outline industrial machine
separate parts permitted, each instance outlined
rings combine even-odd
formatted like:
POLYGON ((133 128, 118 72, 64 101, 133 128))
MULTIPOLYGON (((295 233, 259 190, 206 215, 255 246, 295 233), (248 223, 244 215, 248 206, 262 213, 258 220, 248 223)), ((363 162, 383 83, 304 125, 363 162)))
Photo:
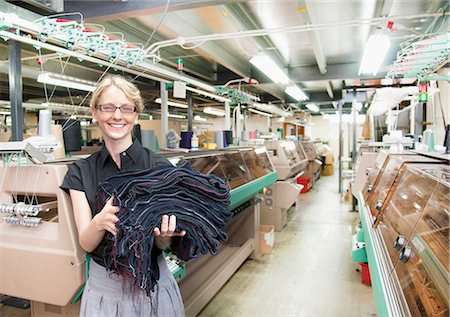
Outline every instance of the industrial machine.
POLYGON ((269 152, 274 166, 278 174, 278 181, 264 191, 264 203, 261 204, 261 224, 274 226, 275 231, 281 231, 287 224, 287 210, 296 203, 300 192, 304 186, 296 183, 296 179, 302 174, 307 164, 306 156, 300 142, 291 140, 293 141, 270 141, 266 143, 269 152))
POLYGON ((29 145, 23 147, 10 143, 0 147, 4 164, 0 168, 0 211, 2 218, 0 225, 0 293, 30 300, 32 316, 77 316, 80 304, 70 304, 79 291, 85 280, 84 252, 79 245, 77 230, 75 225, 70 197, 59 188, 67 169, 67 165, 63 163, 38 164, 41 155, 33 150, 29 151, 29 145))
POLYGON ((261 199, 257 197, 263 189, 269 187, 277 180, 278 176, 273 167, 271 161, 265 148, 234 148, 211 151, 192 152, 179 154, 170 153, 165 154, 174 165, 181 159, 188 160, 194 168, 203 173, 212 174, 227 180, 230 191, 230 209, 234 215, 227 228, 228 240, 222 244, 220 251, 217 255, 203 255, 196 259, 189 261, 185 264, 186 274, 179 282, 187 316, 194 316, 198 314, 248 257, 257 258, 259 254, 259 247, 260 205, 261 199))
MULTIPOLYGON (((85 281, 84 251, 80 248, 70 198, 66 193, 59 188, 67 169, 67 163, 56 163, 36 164, 25 159, 31 155, 22 149, 13 149, 9 146, 0 171, 0 210, 5 221, 0 224, 0 293, 30 300, 32 316, 79 316, 79 302, 71 304, 79 294, 85 281)), ((176 164, 181 158, 190 161, 193 167, 204 173, 210 173, 226 179, 231 190, 230 209, 234 215, 227 228, 228 240, 222 245, 218 254, 214 256, 206 255, 182 264, 171 255, 167 256, 170 269, 179 281, 187 316, 194 316, 201 310, 249 256, 259 257, 259 204, 261 200, 256 197, 262 190, 275 182, 278 178, 265 148, 240 148, 217 151, 194 152, 179 154, 169 153, 169 160, 176 164)))
POLYGON ((304 173, 303 177, 306 177, 310 179, 310 186, 313 187, 315 183, 320 177, 320 169, 322 165, 322 162, 318 159, 317 158, 317 153, 316 148, 313 142, 309 141, 302 141, 301 143, 305 152, 307 159, 308 159, 308 163, 304 173))
POLYGON ((450 204, 448 199, 450 191, 450 171, 449 160, 426 157, 412 152, 396 154, 390 154, 386 151, 381 151, 374 167, 370 172, 365 189, 370 192, 358 192, 359 210, 363 231, 363 241, 365 245, 375 299, 377 314, 381 316, 449 316, 449 296, 450 265, 449 256, 450 204))

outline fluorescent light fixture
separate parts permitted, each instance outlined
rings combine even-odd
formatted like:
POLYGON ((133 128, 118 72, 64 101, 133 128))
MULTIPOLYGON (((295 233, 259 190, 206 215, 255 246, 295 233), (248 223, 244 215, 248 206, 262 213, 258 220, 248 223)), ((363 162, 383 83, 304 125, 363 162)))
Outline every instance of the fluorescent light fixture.
POLYGON ((306 95, 299 87, 295 85, 291 85, 291 86, 286 87, 285 92, 287 94, 294 98, 294 99, 298 101, 301 100, 306 100, 310 99, 306 95))
POLYGON ((68 104, 54 103, 41 103, 40 105, 42 110, 43 107, 57 110, 79 111, 90 112, 91 110, 91 108, 90 107, 75 105, 68 104))
POLYGON ((315 112, 319 112, 320 109, 319 108, 316 104, 312 103, 309 103, 304 106, 310 110, 310 111, 315 112))
POLYGON ((282 109, 274 105, 270 104, 268 104, 254 103, 253 106, 255 108, 262 111, 270 113, 277 116, 284 117, 288 117, 293 116, 292 112, 289 112, 282 109))
POLYGON ((273 115, 265 112, 250 108, 248 110, 251 112, 261 115, 269 117, 273 117, 273 115))
POLYGON ((257 67, 261 71, 275 83, 281 83, 285 84, 289 83, 289 78, 281 68, 271 59, 266 55, 258 55, 250 59, 250 63, 257 67))
POLYGON ((193 119, 197 121, 207 121, 207 118, 202 117, 198 115, 195 115, 193 119))
POLYGON ((185 119, 186 117, 185 115, 171 114, 169 112, 168 117, 172 118, 185 119))
MULTIPOLYGON (((188 108, 188 105, 186 104, 170 101, 169 101, 166 103, 170 106, 172 106, 182 108, 188 108)), ((156 98, 155 101, 156 103, 161 104, 162 104, 162 102, 161 98, 156 98)))
POLYGON ((65 87, 80 90, 93 92, 96 88, 96 83, 94 82, 68 76, 58 74, 50 73, 40 73, 38 77, 37 81, 41 83, 49 84, 57 86, 65 87))
POLYGON ((186 90, 211 98, 221 102, 231 102, 231 99, 226 98, 221 96, 204 91, 190 87, 186 87, 186 90))
POLYGON ((205 107, 203 110, 204 113, 210 114, 218 116, 225 116, 225 112, 224 110, 210 107, 205 107))
POLYGON ((388 36, 381 34, 377 33, 370 36, 366 43, 358 74, 369 74, 376 75, 382 63, 385 58, 391 44, 388 36))

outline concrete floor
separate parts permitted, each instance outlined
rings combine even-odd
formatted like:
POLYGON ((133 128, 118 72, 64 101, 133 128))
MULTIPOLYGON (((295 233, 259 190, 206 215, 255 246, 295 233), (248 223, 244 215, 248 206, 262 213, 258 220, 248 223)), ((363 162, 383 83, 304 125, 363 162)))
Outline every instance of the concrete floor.
MULTIPOLYGON (((350 211, 351 206, 347 203, 341 203, 341 198, 338 192, 338 180, 336 175, 321 178, 310 192, 300 195, 298 204, 288 212, 288 225, 282 232, 276 233, 274 249, 270 255, 265 255, 257 260, 247 260, 199 315, 200 317, 253 316, 332 316, 353 317, 375 316, 375 309, 372 294, 372 288, 361 283, 361 273, 357 272, 359 265, 351 261, 351 237, 359 220, 358 214, 350 211)), ((30 317, 30 310, 13 308, 0 304, 0 316, 30 317)))
POLYGON ((322 177, 311 191, 299 196, 299 203, 288 212, 288 223, 282 232, 277 232, 275 236, 275 245, 271 254, 262 256, 259 260, 247 260, 199 315, 200 317, 237 316, 339 316, 351 317, 376 316, 372 292, 372 288, 361 283, 361 273, 357 271, 359 265, 351 261, 351 239, 355 226, 359 221, 358 213, 350 212, 351 207, 350 203, 341 203, 341 197, 338 192, 338 179, 336 173, 332 176, 322 177))

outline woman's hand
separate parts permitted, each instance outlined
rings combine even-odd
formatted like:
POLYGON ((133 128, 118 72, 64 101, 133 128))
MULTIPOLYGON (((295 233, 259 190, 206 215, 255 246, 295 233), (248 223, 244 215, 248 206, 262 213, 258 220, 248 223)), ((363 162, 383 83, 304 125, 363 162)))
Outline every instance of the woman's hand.
POLYGON ((177 220, 175 215, 167 216, 169 215, 162 215, 161 228, 156 227, 154 230, 154 234, 156 238, 155 241, 156 245, 159 249, 163 250, 171 244, 172 238, 177 236, 182 237, 186 234, 185 230, 178 232, 175 231, 176 227, 176 222, 177 220))
POLYGON ((115 214, 119 209, 119 207, 113 205, 113 195, 106 203, 102 210, 94 216, 93 220, 97 229, 100 231, 104 230, 116 235, 116 228, 115 224, 119 219, 115 214))

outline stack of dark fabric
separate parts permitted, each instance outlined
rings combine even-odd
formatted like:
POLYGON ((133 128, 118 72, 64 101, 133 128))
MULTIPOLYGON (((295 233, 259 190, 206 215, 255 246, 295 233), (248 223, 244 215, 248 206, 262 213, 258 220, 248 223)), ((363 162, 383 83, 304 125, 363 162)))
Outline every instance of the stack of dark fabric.
POLYGON ((109 270, 122 276, 126 280, 131 281, 133 287, 144 289, 149 295, 159 278, 159 270, 156 259, 160 252, 154 245, 155 238, 153 234, 154 227, 160 227, 163 215, 175 215, 177 219, 177 231, 186 230, 186 235, 171 246, 173 251, 180 259, 188 260, 209 252, 213 255, 217 253, 221 242, 226 240, 227 236, 224 230, 231 216, 229 209, 229 191, 225 181, 217 176, 203 174, 193 169, 188 162, 184 162, 179 166, 175 167, 168 163, 156 166, 143 171, 121 173, 107 179, 97 188, 97 207, 100 211, 111 196, 114 196, 114 205, 119 206, 120 210, 116 214, 120 220, 116 223, 117 233, 115 237, 108 232, 99 246, 105 267, 109 270))

